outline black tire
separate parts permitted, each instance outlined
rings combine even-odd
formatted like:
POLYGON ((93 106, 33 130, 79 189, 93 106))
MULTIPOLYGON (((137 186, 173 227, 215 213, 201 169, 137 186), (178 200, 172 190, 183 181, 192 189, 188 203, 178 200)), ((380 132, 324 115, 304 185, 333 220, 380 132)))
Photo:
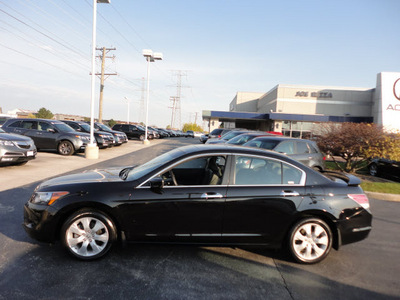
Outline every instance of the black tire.
POLYGON ((145 135, 141 134, 139 137, 140 142, 141 141, 144 141, 145 137, 145 135))
POLYGON ((65 141, 61 141, 58 146, 58 150, 59 154, 63 155, 64 156, 69 156, 73 154, 74 154, 75 150, 73 145, 70 141, 64 140, 65 141))
POLYGON ((78 259, 87 261, 97 259, 105 255, 110 249, 117 238, 116 228, 113 222, 104 214, 92 209, 87 209, 85 210, 81 210, 71 215, 64 223, 61 230, 61 240, 64 246, 71 255, 78 259), (98 229, 95 231, 92 229, 98 229))
POLYGON ((332 233, 330 227, 325 222, 318 218, 308 218, 301 220, 294 225, 290 231, 288 241, 288 248, 292 256, 297 262, 305 264, 312 264, 317 263, 326 258, 330 251, 332 246, 332 233))

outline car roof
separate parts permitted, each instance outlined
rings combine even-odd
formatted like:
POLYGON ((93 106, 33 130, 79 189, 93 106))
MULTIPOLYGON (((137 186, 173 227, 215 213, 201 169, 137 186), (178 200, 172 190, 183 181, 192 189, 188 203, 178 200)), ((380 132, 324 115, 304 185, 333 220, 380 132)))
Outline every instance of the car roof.
POLYGON ((6 123, 7 122, 8 123, 12 121, 18 120, 19 121, 44 121, 54 123, 59 123, 57 124, 63 123, 62 121, 58 120, 49 119, 33 118, 10 118, 12 119, 7 119, 6 123))
POLYGON ((264 135, 266 136, 261 136, 254 139, 251 141, 260 140, 275 140, 279 141, 292 140, 294 141, 299 140, 304 141, 311 142, 313 141, 298 138, 286 137, 274 135, 264 135))
POLYGON ((252 155, 267 156, 273 158, 280 159, 299 166, 304 167, 304 165, 291 158, 286 155, 273 151, 258 148, 248 147, 226 144, 202 144, 198 145, 192 145, 180 147, 175 149, 170 152, 175 157, 180 157, 185 156, 207 154, 220 153, 235 154, 252 155))

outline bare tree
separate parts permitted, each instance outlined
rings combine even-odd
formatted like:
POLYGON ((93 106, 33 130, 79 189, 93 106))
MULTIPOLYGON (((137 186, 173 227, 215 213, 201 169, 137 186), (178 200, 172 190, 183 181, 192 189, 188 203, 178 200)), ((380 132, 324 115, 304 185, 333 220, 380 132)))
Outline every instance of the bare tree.
POLYGON ((347 172, 353 172, 363 167, 364 162, 368 162, 374 158, 379 157, 395 160, 400 160, 400 135, 386 132, 379 126, 375 124, 365 123, 346 123, 338 124, 332 123, 322 124, 320 129, 321 134, 317 140, 319 146, 323 152, 332 156, 335 163, 340 170, 347 172), (343 168, 333 156, 338 156, 345 160, 345 165, 343 168))

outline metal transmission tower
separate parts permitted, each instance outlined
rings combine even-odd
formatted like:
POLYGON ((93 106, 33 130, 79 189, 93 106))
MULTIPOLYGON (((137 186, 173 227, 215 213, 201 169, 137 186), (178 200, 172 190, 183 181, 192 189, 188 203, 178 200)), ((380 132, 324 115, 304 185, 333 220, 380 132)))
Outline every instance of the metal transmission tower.
POLYGON ((171 96, 170 99, 172 102, 172 107, 169 107, 172 109, 171 122, 171 128, 176 128, 181 129, 181 100, 180 102, 181 96, 182 82, 182 78, 183 76, 187 76, 187 71, 177 70, 178 71, 174 71, 173 75, 178 77, 177 78, 177 82, 176 87, 177 89, 176 96, 171 96))
POLYGON ((96 48, 96 50, 101 50, 102 52, 101 54, 96 57, 100 57, 102 62, 101 67, 101 73, 97 73, 94 75, 100 76, 101 83, 100 84, 100 89, 99 110, 99 118, 98 118, 100 123, 102 122, 103 106, 103 95, 105 76, 109 76, 113 75, 117 75, 117 73, 105 73, 105 58, 110 58, 114 59, 116 57, 114 56, 106 56, 107 53, 113 50, 116 50, 116 48, 109 48, 104 47, 100 48, 96 48))

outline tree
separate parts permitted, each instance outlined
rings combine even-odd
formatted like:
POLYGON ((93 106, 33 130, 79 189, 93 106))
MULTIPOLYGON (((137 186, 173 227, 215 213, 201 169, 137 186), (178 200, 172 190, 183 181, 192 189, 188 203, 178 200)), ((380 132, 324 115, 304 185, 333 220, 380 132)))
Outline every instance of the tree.
POLYGON ((48 119, 53 119, 54 116, 52 112, 51 111, 46 109, 47 108, 42 107, 42 109, 41 107, 36 115, 37 118, 48 119))
POLYGON ((200 133, 202 130, 202 128, 198 125, 194 123, 185 123, 183 126, 182 131, 184 132, 188 132, 186 131, 191 130, 195 132, 199 131, 200 133))
POLYGON ((353 172, 362 168, 365 162, 370 162, 373 158, 380 157, 395 160, 400 160, 400 135, 385 132, 382 127, 375 124, 363 123, 343 123, 339 125, 333 123, 321 124, 320 130, 321 134, 317 139, 318 145, 322 151, 327 154, 331 155, 337 167, 341 170, 347 172, 353 172), (343 168, 333 156, 338 156, 345 160, 345 165, 343 168))

